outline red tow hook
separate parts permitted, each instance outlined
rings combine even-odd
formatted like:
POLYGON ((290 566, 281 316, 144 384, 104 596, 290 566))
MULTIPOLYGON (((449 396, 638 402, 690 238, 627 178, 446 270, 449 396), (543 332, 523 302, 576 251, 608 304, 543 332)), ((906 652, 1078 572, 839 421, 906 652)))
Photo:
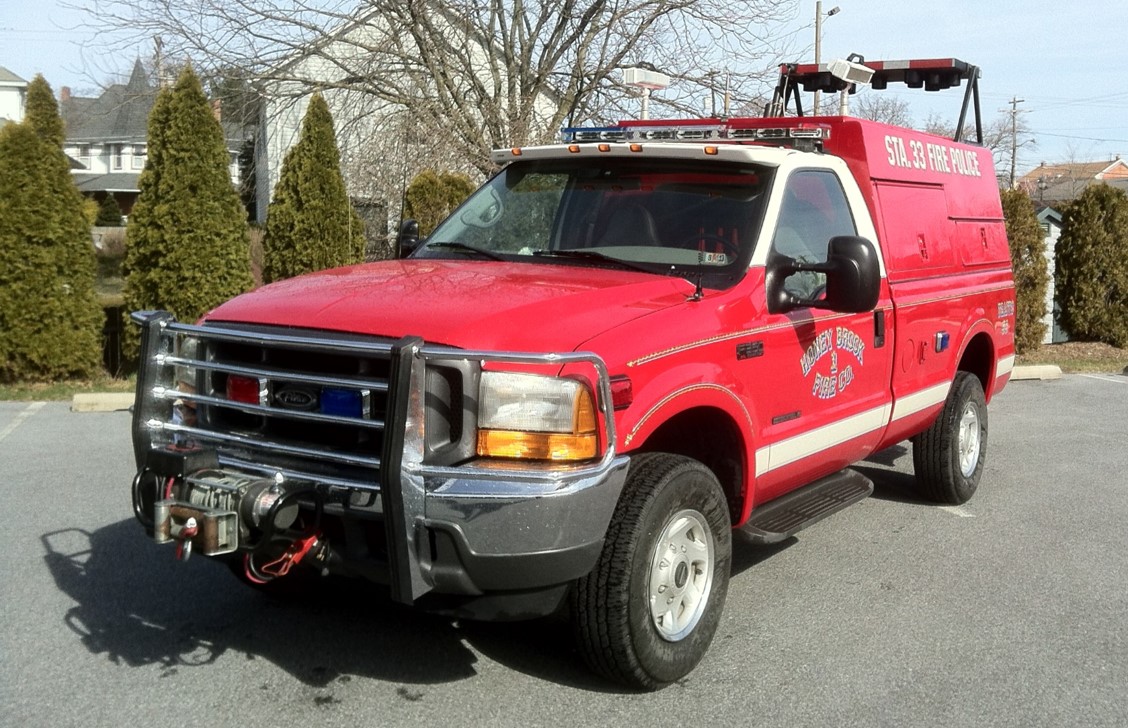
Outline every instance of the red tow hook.
POLYGON ((175 556, 178 560, 186 561, 190 558, 192 550, 192 539, 198 534, 198 525, 195 517, 190 517, 174 536, 177 540, 175 556))
POLYGON ((296 565, 300 563, 311 551, 325 546, 319 539, 320 533, 310 533, 291 542, 285 551, 278 558, 259 567, 254 562, 254 554, 247 554, 244 560, 245 571, 248 578, 257 583, 265 583, 279 577, 284 576, 296 565))

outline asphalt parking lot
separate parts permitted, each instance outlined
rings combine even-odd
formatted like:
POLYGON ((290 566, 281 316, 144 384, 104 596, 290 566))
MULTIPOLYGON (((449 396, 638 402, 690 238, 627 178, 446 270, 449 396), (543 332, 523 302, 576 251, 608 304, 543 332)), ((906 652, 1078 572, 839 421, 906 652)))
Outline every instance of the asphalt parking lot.
POLYGON ((128 413, 71 413, 65 403, 0 403, 0 726, 238 725, 514 725, 999 726, 1128 726, 1128 376, 1070 376, 1049 382, 1015 382, 991 404, 989 457, 978 495, 963 507, 936 507, 913 498, 908 444, 880 453, 859 467, 877 483, 876 495, 770 549, 736 539, 733 580, 718 635, 706 660, 688 679, 654 695, 624 692, 589 675, 571 647, 566 623, 552 620, 504 625, 457 622, 390 605, 378 589, 330 583, 303 597, 280 601, 239 585, 223 566, 201 558, 177 564, 170 549, 149 543, 130 513, 128 486, 133 473, 128 413))

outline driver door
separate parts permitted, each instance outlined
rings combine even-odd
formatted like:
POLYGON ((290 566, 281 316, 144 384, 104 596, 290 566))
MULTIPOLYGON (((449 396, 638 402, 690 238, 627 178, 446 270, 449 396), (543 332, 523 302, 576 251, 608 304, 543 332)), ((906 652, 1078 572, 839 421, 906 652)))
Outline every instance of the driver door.
MULTIPOLYGON (((879 328, 892 321, 888 287, 883 280, 876 310, 863 313, 841 313, 819 308, 800 308, 781 314, 767 313, 766 301, 762 301, 766 326, 764 352, 773 381, 758 385, 757 409, 763 441, 758 448, 768 447, 766 465, 760 457, 763 472, 758 474, 756 502, 764 502, 810 481, 843 468, 866 455, 877 445, 889 416, 889 389, 893 337, 879 328)), ((840 178, 831 170, 796 170, 787 179, 777 225, 772 235, 773 252, 806 262, 825 262, 830 238, 858 233, 840 178)), ((825 273, 801 272, 786 278, 782 287, 794 296, 806 300, 820 298, 825 287, 825 273)))

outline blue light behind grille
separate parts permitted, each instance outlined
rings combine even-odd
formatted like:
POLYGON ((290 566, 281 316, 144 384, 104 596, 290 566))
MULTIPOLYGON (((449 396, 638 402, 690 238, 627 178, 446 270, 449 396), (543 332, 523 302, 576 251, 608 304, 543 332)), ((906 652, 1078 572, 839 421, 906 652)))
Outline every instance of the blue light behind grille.
POLYGON ((324 388, 321 393, 320 402, 320 410, 322 414, 358 418, 364 417, 363 406, 364 402, 362 393, 356 390, 336 388, 324 388))

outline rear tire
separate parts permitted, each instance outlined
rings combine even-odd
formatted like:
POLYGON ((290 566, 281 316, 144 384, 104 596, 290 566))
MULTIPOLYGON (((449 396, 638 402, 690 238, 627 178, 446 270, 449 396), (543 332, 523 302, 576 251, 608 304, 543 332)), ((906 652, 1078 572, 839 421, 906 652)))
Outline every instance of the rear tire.
POLYGON ((979 378, 965 371, 958 371, 943 409, 933 424, 926 430, 913 438, 913 457, 917 486, 923 496, 937 502, 955 505, 967 502, 976 491, 985 464, 988 433, 988 418, 985 398, 979 378))
POLYGON ((713 473, 695 460, 670 454, 650 453, 633 457, 628 478, 605 539, 603 551, 592 573, 577 582, 570 596, 577 646, 592 670, 606 677, 632 687, 655 690, 687 675, 704 656, 715 633, 727 591, 731 559, 731 523, 724 493, 713 473))

